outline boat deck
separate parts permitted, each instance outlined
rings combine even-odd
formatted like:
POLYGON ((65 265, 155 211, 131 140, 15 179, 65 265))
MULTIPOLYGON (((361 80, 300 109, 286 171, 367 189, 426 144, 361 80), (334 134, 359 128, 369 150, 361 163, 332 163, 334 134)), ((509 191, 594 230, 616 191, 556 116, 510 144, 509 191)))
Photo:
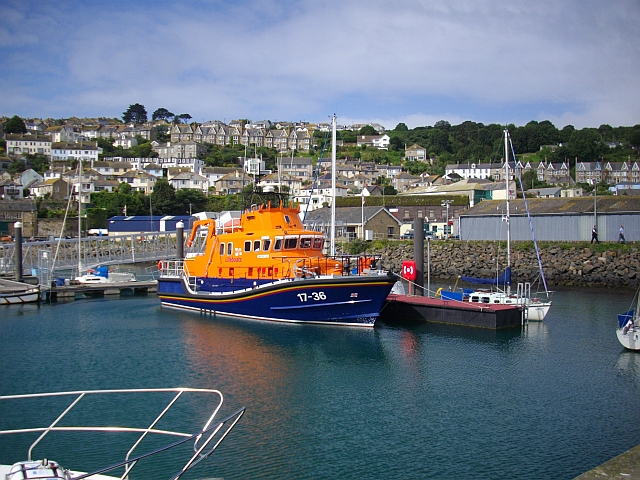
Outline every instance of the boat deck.
POLYGON ((34 288, 34 285, 29 284, 0 278, 0 294, 22 293, 34 288))

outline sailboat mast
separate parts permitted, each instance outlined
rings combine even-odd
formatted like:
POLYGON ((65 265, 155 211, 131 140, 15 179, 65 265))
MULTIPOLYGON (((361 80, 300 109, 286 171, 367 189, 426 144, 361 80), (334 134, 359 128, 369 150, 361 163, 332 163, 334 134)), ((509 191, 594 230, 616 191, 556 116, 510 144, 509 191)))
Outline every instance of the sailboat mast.
POLYGON ((82 275, 81 268, 82 270, 81 263, 82 258, 81 251, 81 225, 82 203, 82 162, 81 158, 78 158, 78 276, 82 275))
POLYGON ((330 238, 330 255, 335 255, 335 248, 336 210, 335 212, 336 204, 336 115, 334 114, 332 118, 332 190, 331 213, 330 238))
MULTIPOLYGON (((504 133, 505 145, 505 171, 506 193, 506 211, 507 233, 507 268, 511 268, 510 249, 510 199, 509 182, 510 178, 509 159, 508 131, 505 127, 504 133)), ((510 285, 507 285, 507 293, 510 293, 510 285)))

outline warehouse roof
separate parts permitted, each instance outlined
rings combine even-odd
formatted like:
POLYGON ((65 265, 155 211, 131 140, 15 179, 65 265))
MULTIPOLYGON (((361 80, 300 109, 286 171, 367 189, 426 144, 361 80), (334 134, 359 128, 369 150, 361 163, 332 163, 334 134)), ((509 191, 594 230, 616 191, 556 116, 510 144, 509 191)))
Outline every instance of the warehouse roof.
MULTIPOLYGON (((532 198, 526 199, 531 215, 560 214, 582 214, 594 212, 594 197, 574 197, 572 198, 532 198)), ((640 213, 640 198, 635 196, 619 195, 597 197, 597 213, 640 213)), ((461 214, 460 217, 471 216, 503 215, 505 208, 505 200, 485 200, 461 214)), ((526 210, 523 199, 510 200, 510 215, 526 215, 526 210)))

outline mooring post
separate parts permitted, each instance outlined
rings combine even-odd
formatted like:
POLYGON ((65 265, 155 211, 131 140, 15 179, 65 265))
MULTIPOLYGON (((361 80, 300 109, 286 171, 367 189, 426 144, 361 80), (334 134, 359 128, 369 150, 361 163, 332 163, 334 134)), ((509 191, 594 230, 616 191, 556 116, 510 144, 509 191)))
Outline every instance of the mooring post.
POLYGON ((177 247, 176 256, 176 260, 184 260, 184 223, 180 220, 176 225, 176 239, 177 247))
POLYGON ((22 222, 15 222, 14 225, 15 245, 14 252, 15 257, 14 261, 15 265, 15 279, 18 283, 23 281, 23 270, 22 247, 22 222))
POLYGON ((414 220, 414 259, 416 266, 415 290, 414 295, 419 296, 424 296, 424 220, 421 216, 414 220))

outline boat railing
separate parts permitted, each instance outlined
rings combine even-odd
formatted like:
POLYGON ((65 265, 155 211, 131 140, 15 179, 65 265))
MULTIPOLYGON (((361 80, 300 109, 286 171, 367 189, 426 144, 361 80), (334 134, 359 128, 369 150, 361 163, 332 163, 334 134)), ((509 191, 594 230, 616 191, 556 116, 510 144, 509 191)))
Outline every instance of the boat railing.
MULTIPOLYGON (((0 438, 4 435, 31 433, 40 433, 39 437, 30 445, 27 454, 27 461, 32 461, 33 450, 45 437, 54 432, 90 432, 139 434, 122 461, 100 468, 89 473, 74 476, 72 480, 77 480, 118 469, 125 469, 120 479, 125 479, 139 461, 178 447, 192 441, 193 453, 177 473, 169 478, 178 479, 187 471, 212 454, 227 436, 246 411, 244 407, 220 420, 214 421, 223 403, 223 395, 218 390, 193 388, 154 388, 149 389, 89 390, 0 396, 0 402, 5 402, 29 399, 41 399, 43 408, 48 412, 55 408, 63 409, 52 422, 46 426, 0 430, 0 438), (98 397, 97 402, 101 404, 109 396, 115 408, 125 411, 122 395, 145 395, 145 405, 151 405, 150 395, 157 399, 159 412, 151 423, 140 426, 111 426, 97 425, 89 425, 75 426, 63 425, 63 421, 72 410, 83 412, 82 407, 86 405, 89 410, 96 405, 87 399, 98 397), (209 402, 206 412, 213 410, 202 427, 193 432, 187 432, 160 428, 159 424, 183 397, 183 402, 191 409, 198 396, 205 396, 204 400, 209 402), (164 436, 174 438, 173 443, 134 456, 134 451, 138 450, 144 439, 151 436, 164 436), (55 400, 67 396, 71 403, 64 403, 59 408, 59 402, 55 400), (46 399, 54 399, 47 403, 46 399)), ((12 416, 4 416, 3 421, 9 421, 12 416)), ((51 451, 43 458, 50 458, 51 451)))
POLYGON ((166 260, 159 263, 160 271, 162 276, 182 277, 184 274, 184 260, 166 260))
POLYGON ((356 255, 350 254, 344 254, 340 255, 335 255, 328 257, 342 263, 343 275, 357 275, 374 273, 381 270, 381 262, 382 256, 379 254, 360 254, 356 255))

